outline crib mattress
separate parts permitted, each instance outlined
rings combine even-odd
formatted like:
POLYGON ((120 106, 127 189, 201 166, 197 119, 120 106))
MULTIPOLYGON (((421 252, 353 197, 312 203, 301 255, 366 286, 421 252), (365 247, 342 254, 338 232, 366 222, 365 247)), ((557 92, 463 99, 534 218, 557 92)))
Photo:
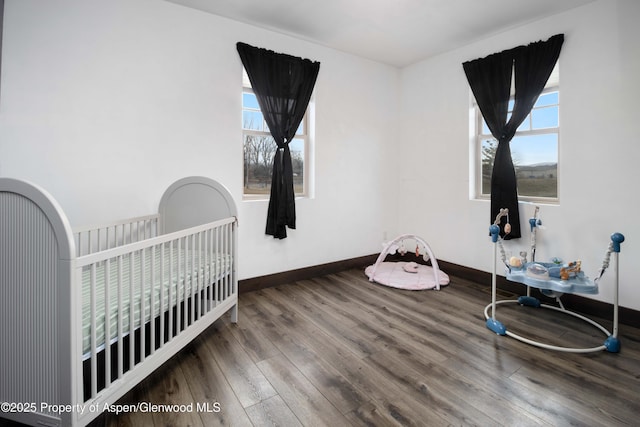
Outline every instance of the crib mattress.
POLYGON ((199 280, 207 280, 211 283, 227 275, 230 271, 232 263, 232 256, 228 254, 215 254, 207 258, 203 252, 185 250, 160 253, 156 250, 154 255, 147 251, 144 257, 129 254, 122 256, 121 267, 113 260, 108 266, 104 263, 95 268, 95 316, 92 316, 91 297, 91 267, 84 267, 82 273, 83 282, 82 295, 83 306, 82 311, 83 353, 86 359, 91 351, 91 337, 92 317, 95 317, 97 351, 105 347, 105 318, 108 310, 109 322, 109 343, 115 342, 118 336, 118 300, 122 301, 121 318, 122 332, 123 336, 129 333, 131 328, 130 316, 133 310, 133 331, 159 315, 161 310, 166 311, 191 295, 193 283, 195 293, 201 286, 194 276, 199 275, 199 280), (108 308, 106 302, 106 290, 107 270, 108 274, 109 301, 108 308), (141 310, 144 302, 144 314, 141 310))

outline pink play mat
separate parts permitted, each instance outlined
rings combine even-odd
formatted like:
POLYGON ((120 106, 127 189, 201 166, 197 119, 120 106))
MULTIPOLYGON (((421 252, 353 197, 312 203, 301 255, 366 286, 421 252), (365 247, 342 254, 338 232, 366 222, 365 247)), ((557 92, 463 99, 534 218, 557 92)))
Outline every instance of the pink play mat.
POLYGON ((419 237, 414 235, 402 235, 385 245, 384 249, 380 254, 375 264, 367 267, 365 273, 369 279, 383 285, 395 288, 410 290, 440 289, 440 287, 449 284, 449 276, 440 270, 436 259, 427 243, 419 237), (430 259, 432 266, 429 266, 412 262, 389 262, 385 261, 386 256, 398 252, 402 255, 404 254, 404 240, 412 240, 416 242, 416 255, 419 255, 421 245, 423 249, 423 259, 426 261, 430 259))

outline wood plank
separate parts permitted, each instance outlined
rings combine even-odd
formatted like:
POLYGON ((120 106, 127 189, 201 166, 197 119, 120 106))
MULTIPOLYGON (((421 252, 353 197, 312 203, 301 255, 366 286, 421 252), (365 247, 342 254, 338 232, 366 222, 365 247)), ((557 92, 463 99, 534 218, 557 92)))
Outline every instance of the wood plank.
POLYGON ((273 342, 262 335, 256 333, 257 328, 252 319, 248 318, 237 324, 233 327, 229 329, 231 333, 244 349, 254 362, 258 362, 269 358, 279 354, 279 350, 274 346, 273 342))
MULTIPOLYGON (((133 411, 131 412, 116 414, 112 412, 105 412, 90 424, 94 426, 117 427, 135 427, 145 425, 153 425, 153 419, 151 414, 133 411)), ((154 387, 155 374, 152 378, 148 378, 144 380, 134 388, 124 395, 117 403, 119 405, 134 405, 140 402, 147 402, 150 400, 149 395, 149 386, 154 387)))
POLYGON ((209 351, 215 359, 238 398, 243 408, 251 406, 263 400, 271 397, 277 394, 273 387, 260 371, 243 348, 235 339, 231 334, 219 333, 211 333, 205 341, 209 351))
POLYGON ((416 354, 409 355, 400 359, 387 352, 380 352, 370 357, 372 363, 391 381, 402 386, 403 392, 419 397, 420 401, 437 408, 439 414, 453 424, 458 425, 478 424, 483 425, 539 425, 544 423, 531 414, 514 405, 510 399, 496 394, 484 387, 480 387, 477 382, 461 375, 454 370, 449 369, 447 362, 441 363, 430 361, 416 354), (465 390, 465 394, 460 394, 457 390, 465 390))
POLYGON ((400 417, 393 417, 385 416, 385 412, 380 410, 380 405, 372 401, 368 401, 362 405, 346 414, 346 418, 350 421, 351 425, 356 426, 365 426, 369 427, 374 426, 405 426, 407 421, 400 417))
POLYGON ((223 333, 230 327, 226 325, 217 329, 211 328, 199 337, 180 354, 180 365, 186 378, 189 378, 188 385, 196 405, 202 409, 199 414, 205 426, 252 426, 251 422, 227 380, 225 375, 208 348, 206 342, 210 335, 216 333, 223 333))
POLYGON ((156 405, 161 409, 151 409, 150 415, 153 419, 154 425, 177 425, 192 426, 196 427, 204 425, 198 413, 188 408, 193 408, 194 399, 191 393, 186 379, 179 363, 179 359, 173 358, 159 369, 159 376, 155 377, 158 383, 149 385, 149 399, 148 403, 156 405), (167 410, 163 409, 166 405, 167 410))
POLYGON ((423 354, 433 360, 443 361, 448 357, 447 352, 434 346, 432 340, 424 335, 424 324, 414 328, 406 322, 404 316, 391 316, 387 307, 377 310, 368 304, 363 304, 359 298, 354 298, 345 292, 336 297, 336 293, 329 291, 326 287, 331 285, 326 281, 319 280, 315 282, 323 287, 310 290, 320 297, 321 291, 329 310, 345 310, 345 316, 349 318, 360 328, 375 334, 377 340, 386 340, 385 344, 399 352, 413 351, 423 354), (368 326, 374 324, 374 329, 368 326))
MULTIPOLYGON (((567 362, 566 369, 551 370, 546 366, 525 365, 510 378, 526 387, 539 391, 543 388, 552 396, 562 396, 569 406, 583 417, 584 423, 591 423, 596 422, 604 425, 625 424, 634 424, 640 411, 640 404, 637 384, 629 383, 633 391, 626 387, 620 387, 600 378, 589 368, 578 370, 567 362), (584 392, 589 389, 589 393, 584 392), (615 411, 610 410, 615 407, 615 411)), ((585 368, 585 364, 580 364, 581 368, 585 368)))
POLYGON ((291 427, 302 426, 299 420, 278 394, 277 396, 270 398, 262 401, 246 409, 247 413, 251 419, 254 426, 284 426, 291 427))
POLYGON ((294 413, 303 425, 324 425, 329 426, 346 425, 347 421, 337 408, 330 403, 296 367, 283 356, 277 356, 257 363, 257 365, 264 374, 274 386, 278 394, 294 413))
MULTIPOLYGON (((321 332, 310 322, 302 318, 296 318, 290 313, 286 318, 277 318, 273 317, 267 322, 256 322, 257 333, 262 334, 278 346, 280 350, 340 411, 345 413, 359 406, 368 399, 334 368, 331 364, 327 363, 310 343, 307 338, 321 332)), ((256 313, 261 313, 255 307, 256 313)), ((243 314, 243 317, 248 317, 248 314, 243 314)))

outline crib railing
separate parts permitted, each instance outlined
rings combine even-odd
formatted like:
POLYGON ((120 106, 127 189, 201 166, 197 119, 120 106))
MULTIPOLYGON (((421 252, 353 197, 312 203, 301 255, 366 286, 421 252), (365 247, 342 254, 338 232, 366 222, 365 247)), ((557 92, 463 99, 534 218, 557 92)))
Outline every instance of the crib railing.
MULTIPOLYGON (((237 287, 234 257, 236 253, 235 218, 229 218, 204 225, 84 255, 76 259, 76 275, 79 284, 83 282, 82 306, 90 309, 89 349, 83 348, 86 377, 82 380, 85 400, 94 399, 108 391, 110 384, 135 374, 135 368, 147 359, 166 350, 170 341, 180 339, 180 335, 204 317, 213 315, 212 311, 226 309, 237 301, 237 287), (128 341, 126 347, 121 343, 128 341)), ((150 225, 141 219, 139 228, 156 231, 157 221, 150 225)), ((111 234, 111 239, 102 239, 100 244, 109 245, 115 238, 111 234)), ((98 247, 98 243, 93 241, 88 247, 98 247)), ((84 336, 88 325, 83 325, 84 336)), ((123 238, 121 233, 115 240, 123 238)))
POLYGON ((97 226, 85 226, 72 228, 76 247, 76 256, 82 256, 110 249, 131 243, 137 242, 158 236, 159 230, 159 214, 149 215, 117 221, 110 223, 97 226))

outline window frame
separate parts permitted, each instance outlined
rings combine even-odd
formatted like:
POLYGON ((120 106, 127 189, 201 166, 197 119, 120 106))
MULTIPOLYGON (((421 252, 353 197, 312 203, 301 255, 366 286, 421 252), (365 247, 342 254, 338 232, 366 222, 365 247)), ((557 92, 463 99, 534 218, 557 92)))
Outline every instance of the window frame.
MULTIPOLYGON (((303 178, 302 192, 294 192, 295 198, 305 198, 309 197, 309 191, 310 163, 309 159, 310 147, 310 134, 309 127, 310 123, 309 116, 310 107, 313 102, 313 95, 301 122, 302 132, 295 135, 293 140, 302 140, 303 144, 302 155, 303 153, 303 167, 302 180, 303 178)), ((268 200, 271 193, 261 194, 257 194, 245 193, 244 176, 245 176, 244 157, 244 142, 247 135, 262 136, 274 139, 269 131, 263 131, 244 128, 244 122, 241 123, 242 136, 243 154, 242 178, 243 200, 268 200)), ((243 74, 242 97, 246 93, 256 94, 251 87, 246 72, 243 67, 243 74)), ((243 100, 242 99, 241 110, 242 114, 246 110, 263 112, 259 109, 245 109, 243 100)))
MULTIPOLYGON (((556 166, 556 172, 557 186, 556 190, 557 196, 555 197, 531 196, 518 194, 518 201, 528 203, 559 204, 560 198, 560 136, 561 132, 560 109, 561 100, 560 97, 560 86, 557 82, 548 86, 541 92, 540 96, 550 93, 558 92, 558 103, 556 104, 558 108, 558 126, 554 127, 538 129, 531 129, 524 131, 515 131, 514 139, 519 136, 529 136, 553 134, 557 135, 557 152, 558 158, 556 166)), ((473 135, 475 158, 474 166, 475 172, 475 199, 480 200, 490 200, 491 194, 482 192, 483 183, 482 170, 482 141, 490 138, 496 140, 491 133, 487 134, 482 133, 484 120, 481 112, 472 94, 472 112, 473 118, 472 122, 475 128, 472 134, 473 135)), ((531 119, 532 109, 523 122, 531 119)), ((510 97, 510 102, 514 101, 513 92, 510 97)), ((544 106, 543 108, 548 108, 548 106, 544 106)))

